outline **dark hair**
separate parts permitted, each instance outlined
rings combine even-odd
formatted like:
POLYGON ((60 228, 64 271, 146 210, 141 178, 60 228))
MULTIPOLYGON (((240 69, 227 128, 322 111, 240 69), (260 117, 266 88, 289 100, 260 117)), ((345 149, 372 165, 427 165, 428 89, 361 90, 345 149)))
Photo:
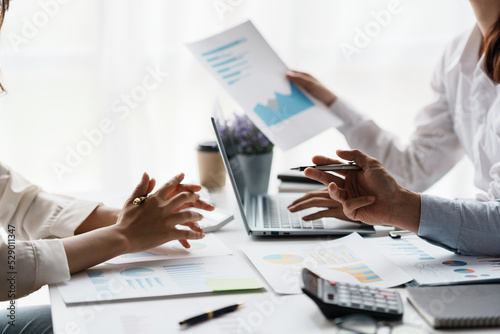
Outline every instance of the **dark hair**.
POLYGON ((500 83, 500 16, 495 23, 491 26, 488 32, 484 38, 483 43, 482 49, 485 53, 484 62, 484 68, 489 78, 496 84, 500 83))
MULTIPOLYGON (((9 6, 10 0, 0 0, 0 11, 1 9, 0 16, 0 28, 2 27, 4 19, 5 13, 8 10, 9 6)), ((5 90, 2 84, 0 82, 0 90, 1 92, 5 92, 5 90)))

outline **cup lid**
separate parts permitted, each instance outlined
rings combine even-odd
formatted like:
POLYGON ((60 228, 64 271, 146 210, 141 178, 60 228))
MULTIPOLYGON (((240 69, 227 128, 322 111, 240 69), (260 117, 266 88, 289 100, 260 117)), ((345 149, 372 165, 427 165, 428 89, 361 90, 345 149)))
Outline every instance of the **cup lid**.
POLYGON ((199 151, 208 152, 218 152, 219 150, 216 142, 214 141, 206 141, 198 144, 197 150, 199 151))

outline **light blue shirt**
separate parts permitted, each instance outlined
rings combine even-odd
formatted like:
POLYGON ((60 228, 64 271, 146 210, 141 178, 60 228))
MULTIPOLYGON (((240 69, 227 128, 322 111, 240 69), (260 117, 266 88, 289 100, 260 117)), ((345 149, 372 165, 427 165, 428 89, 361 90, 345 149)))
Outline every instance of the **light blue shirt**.
POLYGON ((429 195, 421 194, 421 215, 418 235, 428 241, 446 248, 457 253, 468 255, 477 255, 481 254, 495 256, 500 256, 500 201, 481 202, 475 201, 462 201, 446 199, 429 195))

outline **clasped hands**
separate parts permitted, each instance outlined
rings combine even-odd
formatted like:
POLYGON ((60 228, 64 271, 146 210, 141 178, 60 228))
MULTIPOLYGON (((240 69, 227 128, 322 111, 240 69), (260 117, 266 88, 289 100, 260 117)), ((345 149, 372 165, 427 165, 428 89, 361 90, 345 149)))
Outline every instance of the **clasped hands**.
POLYGON ((201 200, 197 192, 203 188, 199 185, 181 184, 185 174, 180 174, 174 177, 158 189, 155 193, 151 194, 156 184, 155 179, 151 179, 145 172, 142 179, 126 202, 119 215, 117 223, 113 227, 117 233, 123 236, 127 253, 142 251, 153 248, 171 240, 179 240, 184 247, 189 248, 190 246, 186 239, 200 239, 204 237, 203 229, 196 223, 204 218, 197 212, 181 211, 188 208, 197 208, 209 211, 215 210, 213 206, 201 200), (141 205, 133 205, 134 198, 149 195, 141 205), (176 225, 188 226, 191 230, 183 230, 176 228, 176 225))

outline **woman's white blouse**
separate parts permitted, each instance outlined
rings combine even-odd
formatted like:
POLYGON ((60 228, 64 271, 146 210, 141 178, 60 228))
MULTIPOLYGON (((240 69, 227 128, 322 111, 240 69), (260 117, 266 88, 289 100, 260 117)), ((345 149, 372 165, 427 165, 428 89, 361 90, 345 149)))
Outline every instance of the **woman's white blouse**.
POLYGON ((345 136, 351 147, 359 149, 376 158, 387 168, 400 184, 414 191, 424 191, 448 172, 466 154, 474 164, 475 174, 474 184, 483 192, 476 195, 476 201, 461 201, 444 199, 422 194, 421 217, 419 235, 459 253, 500 255, 500 203, 495 200, 500 199, 500 97, 499 86, 494 84, 484 72, 483 59, 479 59, 479 48, 483 37, 477 25, 472 31, 457 38, 448 46, 434 74, 431 86, 433 94, 432 100, 416 117, 416 129, 408 146, 401 145, 393 134, 383 130, 367 117, 354 110, 339 98, 330 108, 346 122, 339 129, 345 136))
POLYGON ((72 236, 75 230, 90 214, 100 203, 79 200, 66 196, 50 194, 45 192, 5 166, 0 163, 0 288, 1 300, 10 300, 24 296, 38 289, 45 284, 56 283, 68 280, 70 276, 66 255, 61 240, 57 239, 72 236))

